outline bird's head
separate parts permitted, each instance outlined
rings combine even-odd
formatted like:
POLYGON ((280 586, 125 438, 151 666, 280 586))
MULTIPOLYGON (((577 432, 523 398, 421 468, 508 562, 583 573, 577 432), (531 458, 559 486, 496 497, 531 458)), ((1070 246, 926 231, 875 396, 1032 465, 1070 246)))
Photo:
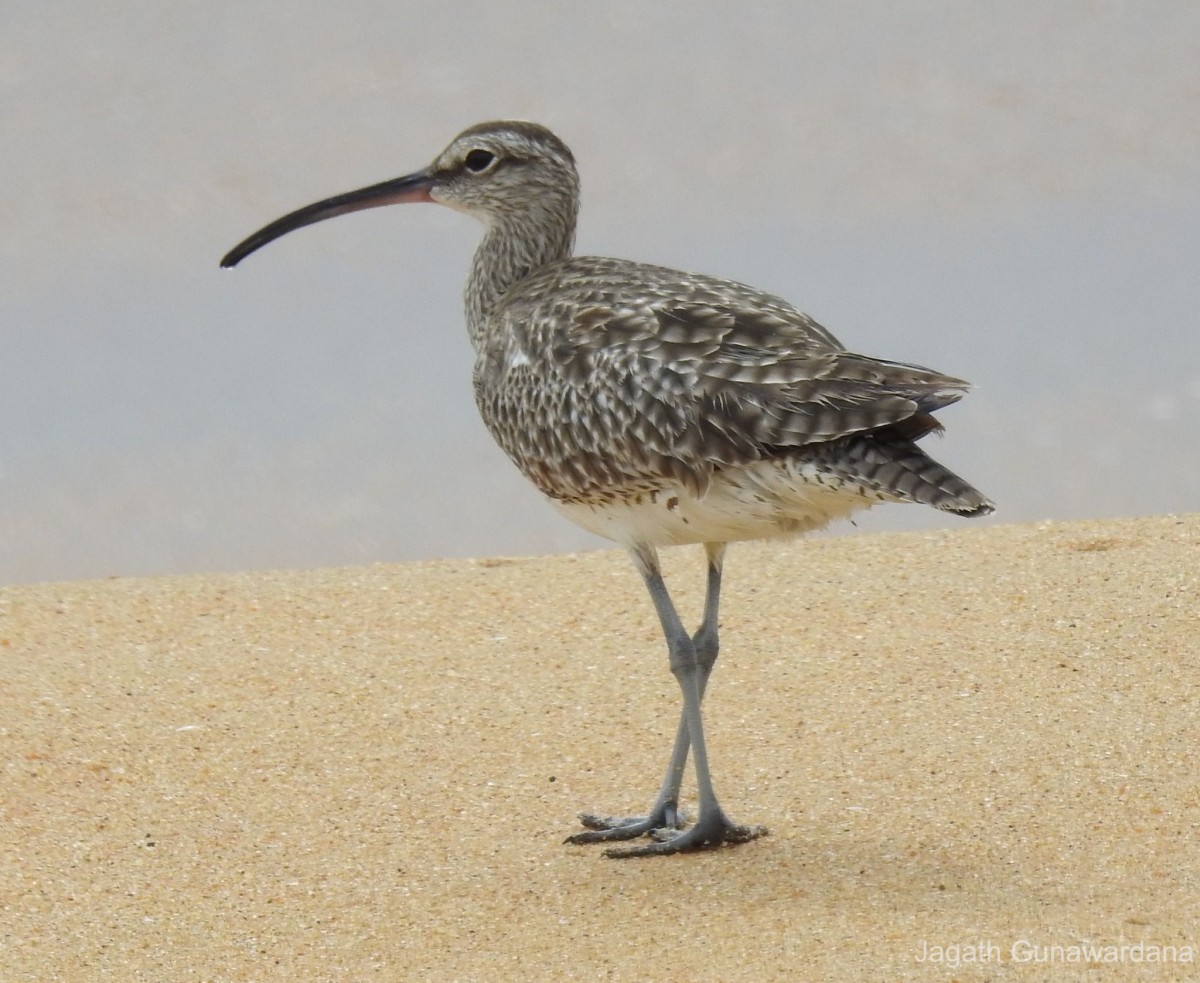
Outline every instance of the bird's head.
POLYGON ((497 121, 475 125, 457 136, 425 170, 329 198, 293 211, 256 232, 230 251, 221 261, 221 267, 231 268, 257 249, 295 229, 350 212, 393 204, 433 201, 472 215, 489 226, 513 216, 549 216, 573 226, 578 200, 578 178, 572 153, 560 139, 542 125, 521 121, 497 121))

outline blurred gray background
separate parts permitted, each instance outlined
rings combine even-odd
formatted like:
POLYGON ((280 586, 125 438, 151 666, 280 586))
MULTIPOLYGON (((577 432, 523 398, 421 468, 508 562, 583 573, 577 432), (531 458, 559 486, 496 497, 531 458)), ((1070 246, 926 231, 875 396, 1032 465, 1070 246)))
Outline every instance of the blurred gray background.
MULTIPOLYGON (((924 364, 973 380, 977 392, 941 415, 949 431, 934 451, 998 501, 998 522, 1196 509, 1200 394, 1200 5, 1180 2, 847 2, 531 4, 442 0, 170 4, 51 0, 0 8, 0 582, 353 563, 439 556, 537 553, 598 545, 547 507, 493 446, 475 415, 459 296, 478 230, 468 218, 430 205, 370 211, 290 234, 230 273, 216 267, 225 250, 269 220, 309 201, 420 168, 463 127, 493 117, 524 117, 549 124, 575 149, 585 186, 579 252, 617 255, 737 278, 785 296, 829 326, 854 351, 924 364)), ((863 517, 860 530, 953 524, 932 511, 890 505, 863 517)))

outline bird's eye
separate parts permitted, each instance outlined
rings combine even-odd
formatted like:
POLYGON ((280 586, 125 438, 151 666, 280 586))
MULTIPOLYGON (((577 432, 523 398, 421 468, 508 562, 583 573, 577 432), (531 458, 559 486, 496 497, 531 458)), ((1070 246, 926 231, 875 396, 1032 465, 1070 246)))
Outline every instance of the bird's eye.
POLYGON ((464 163, 468 170, 475 173, 481 173, 492 167, 496 160, 495 154, 483 149, 473 149, 466 155, 464 163))

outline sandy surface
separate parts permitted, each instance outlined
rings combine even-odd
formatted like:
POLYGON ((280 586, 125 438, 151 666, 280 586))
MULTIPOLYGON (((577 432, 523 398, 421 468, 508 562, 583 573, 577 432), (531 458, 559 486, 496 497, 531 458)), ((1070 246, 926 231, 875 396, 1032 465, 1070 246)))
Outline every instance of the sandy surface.
MULTIPOLYGON (((712 853, 641 861, 606 861, 597 848, 562 845, 580 808, 624 812, 648 805, 665 760, 678 705, 653 613, 633 569, 621 553, 278 573, 54 584, 0 590, 0 724, 4 766, 0 821, 0 980, 181 980, 1087 980, 1200 978, 1200 711, 1200 515, 1137 520, 1007 527, 734 547, 727 567, 722 656, 706 708, 717 788, 734 819, 768 824, 769 838, 712 853), (1070 963, 1080 942, 1101 947, 1121 962, 1070 963), (1193 962, 1148 963, 1167 946, 1193 946, 1193 962), (1018 962, 1040 952, 1054 964, 1018 962)), ((689 549, 668 555, 676 596, 691 621, 701 604, 702 552, 689 549)))

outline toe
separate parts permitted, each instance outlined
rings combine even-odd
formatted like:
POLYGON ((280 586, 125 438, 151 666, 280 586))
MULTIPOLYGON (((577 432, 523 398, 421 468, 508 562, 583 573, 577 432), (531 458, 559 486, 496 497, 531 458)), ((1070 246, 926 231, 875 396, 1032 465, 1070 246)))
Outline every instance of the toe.
POLYGON ((767 829, 762 826, 745 826, 732 823, 719 812, 714 816, 704 817, 695 825, 683 832, 670 835, 669 831, 655 830, 650 833, 655 842, 633 847, 611 848, 605 851, 605 856, 618 859, 668 855, 714 848, 724 845, 735 845, 747 842, 767 834, 767 829))

